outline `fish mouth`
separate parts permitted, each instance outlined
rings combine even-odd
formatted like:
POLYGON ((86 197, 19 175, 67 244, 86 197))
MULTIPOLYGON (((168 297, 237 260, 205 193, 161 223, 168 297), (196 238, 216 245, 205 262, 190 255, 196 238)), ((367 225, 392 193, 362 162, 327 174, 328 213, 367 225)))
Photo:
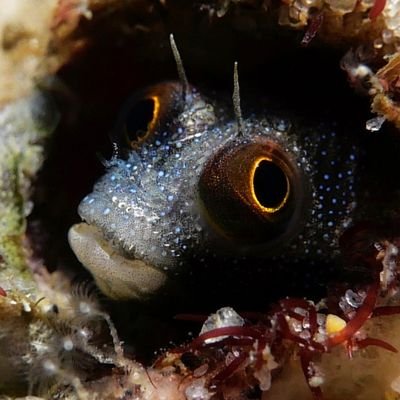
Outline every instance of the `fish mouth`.
POLYGON ((158 292, 165 284, 167 280, 166 274, 158 268, 139 259, 129 259, 119 253, 112 246, 104 237, 100 229, 86 223, 80 223, 72 226, 68 233, 68 238, 70 246, 81 263, 91 272, 99 289, 110 298, 116 300, 146 300, 154 294, 158 292))

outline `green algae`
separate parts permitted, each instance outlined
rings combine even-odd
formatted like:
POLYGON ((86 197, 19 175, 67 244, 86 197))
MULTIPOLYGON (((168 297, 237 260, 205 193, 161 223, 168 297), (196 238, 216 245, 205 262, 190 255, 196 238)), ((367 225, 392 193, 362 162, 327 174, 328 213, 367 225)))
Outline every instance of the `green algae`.
POLYGON ((21 289, 32 280, 31 273, 28 267, 25 236, 26 226, 26 219, 32 208, 30 197, 33 180, 43 161, 45 140, 53 131, 58 121, 58 114, 49 96, 36 90, 31 96, 8 104, 0 110, 0 283, 6 289, 12 289, 16 288, 7 285, 17 285, 21 289))

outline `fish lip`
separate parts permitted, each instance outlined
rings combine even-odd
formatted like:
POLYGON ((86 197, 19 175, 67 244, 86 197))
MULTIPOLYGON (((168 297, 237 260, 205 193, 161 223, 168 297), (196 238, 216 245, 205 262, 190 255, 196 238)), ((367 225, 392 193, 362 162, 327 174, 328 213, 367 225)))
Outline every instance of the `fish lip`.
POLYGON ((87 269, 91 272, 97 285, 104 294, 115 300, 145 300, 155 294, 166 284, 167 278, 166 273, 155 266, 136 258, 128 258, 118 253, 104 237, 102 232, 98 227, 82 222, 71 227, 68 233, 68 239, 70 246, 78 259, 83 265, 87 269))

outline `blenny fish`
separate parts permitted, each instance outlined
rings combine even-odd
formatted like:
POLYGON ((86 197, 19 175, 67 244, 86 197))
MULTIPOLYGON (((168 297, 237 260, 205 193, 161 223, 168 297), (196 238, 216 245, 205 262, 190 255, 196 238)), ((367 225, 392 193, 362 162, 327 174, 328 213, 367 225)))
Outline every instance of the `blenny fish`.
POLYGON ((271 115, 266 109, 242 115, 237 74, 235 69, 233 108, 229 101, 214 100, 188 83, 173 39, 172 44, 181 81, 160 83, 135 94, 126 104, 117 122, 114 136, 115 154, 106 164, 106 173, 95 185, 93 191, 82 200, 78 211, 83 221, 70 229, 69 242, 78 259, 92 274, 99 288, 109 297, 116 300, 147 299, 182 281, 189 288, 208 297, 222 288, 234 299, 247 296, 261 288, 267 293, 275 293, 284 285, 304 287, 317 280, 323 285, 332 268, 336 268, 340 255, 338 239, 352 223, 357 207, 356 188, 357 148, 346 136, 324 125, 304 125, 300 119, 271 115))

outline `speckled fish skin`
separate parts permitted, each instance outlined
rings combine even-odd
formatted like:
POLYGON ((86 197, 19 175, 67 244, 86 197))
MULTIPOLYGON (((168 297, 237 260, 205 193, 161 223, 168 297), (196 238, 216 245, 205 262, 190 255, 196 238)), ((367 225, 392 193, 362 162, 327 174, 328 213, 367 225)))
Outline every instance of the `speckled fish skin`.
MULTIPOLYGON (((290 264, 304 261, 310 265, 338 256, 338 237, 351 223, 356 205, 355 176, 357 152, 354 145, 348 144, 348 139, 325 127, 300 127, 293 121, 264 114, 248 115, 244 109, 244 133, 240 137, 231 106, 211 100, 192 88, 182 112, 175 115, 173 123, 165 124, 145 143, 122 159, 115 157, 108 162, 106 173, 95 185, 93 191, 83 199, 79 207, 79 214, 87 224, 99 228, 105 239, 117 253, 128 259, 141 260, 161 271, 170 279, 188 272, 196 263, 196 272, 210 274, 206 259, 221 257, 228 272, 238 260, 249 260, 247 264, 257 264, 252 275, 256 281, 260 264, 267 270, 269 263, 290 264), (243 244, 218 236, 205 217, 198 190, 199 178, 207 162, 220 149, 233 141, 253 143, 265 138, 279 144, 302 172, 303 184, 309 188, 309 196, 302 217, 292 235, 271 248, 267 243, 243 244)), ((96 267, 86 265, 96 278, 96 267)), ((79 249, 72 247, 80 259, 79 249)), ((246 274, 253 267, 248 265, 246 274)))

